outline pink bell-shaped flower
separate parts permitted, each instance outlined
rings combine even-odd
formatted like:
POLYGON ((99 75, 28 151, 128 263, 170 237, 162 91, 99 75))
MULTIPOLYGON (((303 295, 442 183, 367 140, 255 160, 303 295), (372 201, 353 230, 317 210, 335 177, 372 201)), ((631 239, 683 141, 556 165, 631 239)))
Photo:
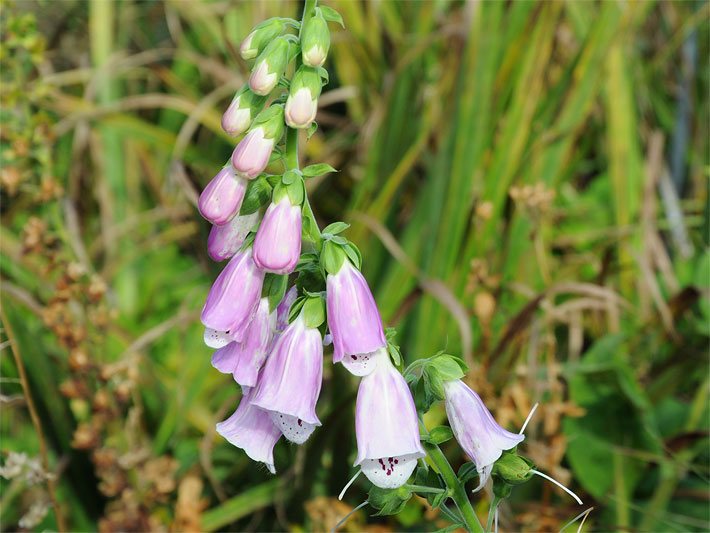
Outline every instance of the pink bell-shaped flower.
POLYGON ((299 259, 301 250, 301 232, 302 222, 300 206, 291 204, 288 195, 284 195, 279 202, 270 204, 258 229, 254 243, 254 261, 264 271, 279 274, 288 274, 293 272, 299 259))
POLYGON ((242 386, 254 387, 256 385, 259 371, 263 365, 270 350, 276 325, 276 313, 269 311, 269 298, 263 297, 260 301, 256 312, 243 337, 241 342, 234 341, 217 350, 213 355, 212 364, 216 369, 223 373, 231 373, 238 384, 242 386))
POLYGON ((244 333, 256 311, 261 295, 261 291, 265 273, 257 267, 253 260, 251 248, 236 253, 216 279, 211 288, 201 314, 201 321, 208 328, 221 332, 227 332, 234 340, 241 341, 244 333))
POLYGON ((372 371, 374 353, 387 345, 379 312, 367 282, 362 273, 346 258, 338 272, 327 276, 327 300, 328 322, 333 339, 334 349, 333 363, 341 362, 352 374, 363 376, 372 371))
POLYGON ((268 413, 253 405, 250 400, 252 391, 246 388, 243 396, 237 409, 230 417, 216 425, 217 432, 233 445, 244 450, 253 461, 263 462, 271 473, 275 473, 273 454, 273 448, 281 436, 281 432, 273 423, 268 413))
POLYGON ((262 371, 252 398, 253 404, 271 413, 272 419, 288 440, 301 445, 321 423, 316 414, 315 407, 321 390, 323 349, 321 336, 317 328, 308 328, 301 314, 277 339, 262 371))
POLYGON ((523 435, 512 433, 502 428, 495 420, 478 395, 461 380, 453 380, 444 382, 445 406, 450 425, 456 439, 465 452, 473 461, 479 474, 479 485, 475 490, 482 488, 490 475, 494 463, 501 457, 503 450, 508 450, 516 446, 525 439, 523 435))
POLYGON ((418 458, 426 455, 420 443, 418 417, 411 393, 404 378, 392 364, 386 350, 380 350, 376 357, 376 364, 374 370, 362 379, 358 391, 356 406, 356 433, 358 449, 357 459, 355 463, 372 483, 381 488, 396 488, 402 486, 414 471, 418 458))
POLYGON ((198 202, 198 208, 203 217, 214 224, 219 225, 227 224, 239 211, 245 194, 247 184, 245 180, 237 176, 233 168, 228 165, 221 169, 219 173, 213 178, 200 195, 198 202))
POLYGON ((210 258, 218 262, 225 260, 233 256, 240 248, 249 232, 254 228, 259 219, 259 213, 256 212, 251 214, 243 216, 235 216, 228 223, 221 225, 213 225, 209 233, 207 247, 210 258))
POLYGON ((253 179, 263 172, 267 165, 275 143, 275 139, 265 137, 264 128, 258 127, 249 131, 236 147, 232 155, 232 165, 238 175, 248 179, 253 179))

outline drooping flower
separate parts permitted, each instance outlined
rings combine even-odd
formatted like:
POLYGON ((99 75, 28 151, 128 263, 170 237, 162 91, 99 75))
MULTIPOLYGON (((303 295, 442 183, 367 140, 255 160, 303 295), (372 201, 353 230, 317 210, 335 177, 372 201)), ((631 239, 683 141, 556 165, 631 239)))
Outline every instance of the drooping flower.
POLYGON ((338 272, 327 276, 327 298, 328 324, 333 337, 334 349, 333 363, 341 362, 351 373, 360 376, 366 375, 372 371, 375 352, 386 347, 386 341, 379 312, 366 280, 360 271, 346 258, 338 272))
POLYGON ((217 350, 213 355, 212 364, 216 369, 223 373, 231 373, 238 384, 242 386, 254 387, 256 385, 259 371, 263 365, 270 350, 276 325, 276 312, 270 312, 268 298, 262 297, 259 303, 257 310, 246 331, 241 342, 233 341, 217 350))
POLYGON ((302 222, 300 205, 292 205, 288 195, 284 195, 277 203, 271 203, 266 212, 257 232, 254 244, 254 260, 261 269, 271 273, 286 274, 293 272, 299 259, 301 250, 301 230, 302 222))
POLYGON ((322 66, 326 59, 329 50, 330 42, 330 36, 326 21, 321 14, 317 14, 308 20, 303 29, 301 38, 302 50, 302 59, 304 64, 311 67, 318 67, 322 66))
POLYGON ((375 369, 362 379, 358 391, 356 406, 356 433, 358 448, 358 454, 355 466, 361 466, 362 471, 372 483, 381 488, 397 488, 405 483, 416 467, 417 459, 426 455, 420 443, 417 413, 411 393, 404 378, 392 364, 385 350, 377 353, 375 369))
POLYGON ((249 179, 254 179, 265 170, 274 147, 283 134, 284 128, 283 107, 279 105, 273 105, 260 113, 254 121, 252 128, 236 147, 231 158, 233 168, 239 176, 249 179))
POLYGON ((241 341, 245 330, 255 313, 261 296, 261 291, 265 273, 257 267, 252 258, 252 248, 236 253, 216 279, 211 288, 201 314, 201 321, 208 328, 221 332, 228 332, 236 341, 241 341))
POLYGON ((252 460, 264 463, 273 475, 275 472, 273 449, 282 432, 275 426, 267 412, 253 405, 250 399, 253 391, 245 387, 243 396, 237 409, 230 417, 216 425, 217 432, 233 445, 244 450, 252 460))
POLYGON ((456 439, 465 452, 473 461, 479 474, 479 485, 476 490, 482 488, 490 475, 493 464, 501 457, 503 450, 510 450, 524 440, 524 435, 508 432, 497 423, 478 395, 461 380, 451 380, 444 383, 446 413, 453 432, 456 439))
POLYGON ((277 339, 262 371, 252 398, 253 404, 271 413, 272 419, 288 440, 301 445, 321 423, 316 414, 315 407, 321 390, 323 349, 321 336, 317 328, 308 328, 301 314, 277 339))
POLYGON ((198 202, 198 208, 204 218, 216 225, 223 225, 230 221, 239 211, 245 194, 247 183, 237 175, 231 166, 227 165, 213 178, 200 195, 198 202))
POLYGON ((254 228, 259 219, 259 213, 256 212, 251 214, 242 216, 235 216, 230 221, 223 225, 213 225, 209 234, 207 246, 209 256, 215 261, 220 262, 233 256, 240 248, 249 232, 254 228))

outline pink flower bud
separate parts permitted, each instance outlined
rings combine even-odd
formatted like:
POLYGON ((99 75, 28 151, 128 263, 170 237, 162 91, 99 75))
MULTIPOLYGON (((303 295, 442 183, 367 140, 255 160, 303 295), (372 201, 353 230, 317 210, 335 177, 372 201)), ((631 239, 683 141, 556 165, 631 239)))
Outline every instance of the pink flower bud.
POLYGON ((214 177, 203 191, 198 200, 198 208, 203 217, 214 224, 223 225, 230 221, 239 211, 246 189, 246 182, 237 176, 231 166, 226 166, 214 177))
POLYGON ((322 46, 318 45, 314 45, 309 49, 303 52, 303 63, 308 66, 315 67, 319 67, 323 65, 327 57, 327 50, 322 46))
POLYGON ((279 72, 269 72, 269 67, 266 59, 262 59, 256 66, 249 79, 249 85, 251 89, 255 94, 264 96, 269 94, 276 86, 278 82, 279 76, 279 72))
POLYGON ((300 256, 301 246, 301 207, 292 205, 286 194, 277 204, 272 203, 267 210, 257 232, 254 244, 254 260, 261 270, 278 274, 287 274, 293 272, 300 256))
POLYGON ((317 110, 317 99, 312 98, 311 92, 308 88, 304 87, 298 90, 294 95, 289 95, 285 107, 285 120, 288 125, 293 128, 308 128, 315 118, 317 110))
POLYGON ((262 127, 258 127, 251 130, 236 147, 232 155, 232 164, 238 175, 248 179, 253 179, 263 172, 267 165, 275 143, 274 139, 266 138, 262 127))
POLYGON ((244 132, 249 128, 252 119, 250 106, 240 107, 241 96, 238 96, 232 101, 222 117, 221 124, 223 130, 230 135, 234 136, 239 135, 244 132))

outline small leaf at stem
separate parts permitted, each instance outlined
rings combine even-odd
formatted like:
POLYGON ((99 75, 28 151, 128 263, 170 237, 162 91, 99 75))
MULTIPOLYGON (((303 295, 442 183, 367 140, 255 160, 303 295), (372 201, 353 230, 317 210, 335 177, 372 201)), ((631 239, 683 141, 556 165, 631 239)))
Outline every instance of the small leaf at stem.
POLYGON ((303 176, 308 177, 313 177, 333 172, 337 172, 337 170, 330 165, 325 163, 317 163, 306 167, 302 170, 303 176))

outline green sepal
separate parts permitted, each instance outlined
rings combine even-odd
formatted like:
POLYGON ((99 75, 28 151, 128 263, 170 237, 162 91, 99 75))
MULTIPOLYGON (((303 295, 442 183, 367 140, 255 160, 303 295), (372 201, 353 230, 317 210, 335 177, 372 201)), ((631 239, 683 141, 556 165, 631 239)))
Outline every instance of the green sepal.
POLYGON ((282 275, 271 273, 267 273, 264 278, 264 281, 262 287, 262 297, 268 297, 269 303, 269 308, 270 312, 273 312, 284 297, 288 284, 288 275, 282 275))
POLYGON ((324 86, 329 84, 329 74, 328 70, 323 67, 318 67, 316 70, 320 78, 321 82, 321 86, 324 86))
POLYGON ((266 20, 255 26, 249 35, 254 34, 251 41, 249 51, 249 56, 245 59, 252 59, 259 56, 268 46, 272 42, 283 32, 285 25, 285 19, 275 17, 266 20))
POLYGON ((333 172, 338 172, 334 167, 325 163, 320 163, 316 164, 310 165, 301 170, 304 177, 313 177, 322 175, 333 172))
POLYGON ((239 213, 240 216, 248 215, 257 211, 271 200, 272 192, 272 188, 265 176, 261 176, 253 180, 249 180, 243 201, 239 213))
POLYGON ((386 336, 388 353, 392 360, 395 365, 400 368, 403 362, 399 345, 395 344, 393 340, 396 335, 396 328, 385 328, 385 334, 386 336))
POLYGON ((453 438, 453 433, 450 427, 446 426, 438 426, 429 431, 427 442, 438 445, 439 444, 446 442, 452 438, 453 438))
POLYGON ((341 233, 350 227, 350 224, 340 221, 329 224, 321 231, 324 236, 328 235, 332 236, 341 233))
POLYGON ((285 185, 290 185, 300 178, 300 171, 295 169, 290 169, 285 172, 282 176, 280 181, 285 185))
POLYGON ((304 320, 306 327, 313 328, 319 328, 325 321, 326 316, 325 311, 325 301, 320 295, 316 296, 309 296, 305 301, 302 310, 304 320))
POLYGON ((330 33, 326 21, 322 15, 322 8, 316 8, 314 16, 310 18, 302 29, 301 36, 301 50, 306 53, 316 46, 322 47, 327 57, 330 46, 330 33))
POLYGON ((382 489, 373 485, 368 494, 368 503, 378 511, 374 516, 383 516, 397 514, 402 511, 406 504, 413 495, 412 491, 403 486, 396 489, 382 489))
POLYGON ((242 251, 246 250, 252 247, 256 236, 256 230, 255 230, 248 233, 239 250, 242 251))
POLYGON ((343 250, 354 266, 360 271, 362 264, 362 256, 359 248, 352 243, 348 241, 348 243, 343 246, 343 250))
POLYGON ((494 464, 492 471, 492 476, 501 480, 507 484, 512 485, 518 485, 529 481, 534 475, 533 471, 535 466, 531 460, 517 454, 515 447, 513 450, 504 450, 500 458, 494 464))
POLYGON ((460 379, 464 376, 468 369, 464 362, 460 358, 447 354, 440 353, 431 358, 428 364, 428 366, 435 368, 443 381, 448 381, 460 379))
POLYGON ((329 274, 335 275, 341 268, 347 256, 343 247, 334 243, 330 240, 324 241, 320 259, 322 268, 329 274))
POLYGON ((280 104, 272 104, 261 112, 256 116, 252 125, 252 129, 259 127, 263 127, 265 138, 274 139, 276 143, 280 140, 284 132, 284 107, 280 104))
POLYGON ((309 139, 314 135, 318 128, 318 125, 316 121, 312 121, 307 131, 307 140, 311 140, 309 139))
POLYGON ((303 207, 302 226, 302 238, 311 242, 315 244, 317 249, 321 243, 321 239, 319 231, 317 226, 307 212, 305 202, 303 207))
POLYGON ((293 44, 285 36, 279 36, 269 42, 256 59, 255 70, 262 61, 266 61, 267 65, 267 69, 270 74, 276 73, 280 78, 285 71, 292 51, 293 44))
POLYGON ((297 180, 290 184, 285 187, 291 204, 295 206, 302 206, 306 195, 305 186, 303 179, 299 176, 297 180))
POLYGON ((321 6, 318 8, 320 12, 325 20, 331 22, 335 22, 339 24, 343 28, 345 28, 343 19, 339 12, 332 8, 327 6, 321 6))
POLYGON ((299 315, 304 305, 307 298, 306 296, 299 296, 293 303, 289 309, 288 320, 289 324, 293 322, 299 315))
POLYGON ((301 65, 294 75, 291 81, 290 88, 290 94, 293 95, 302 88, 307 88, 311 95, 311 99, 318 99, 321 93, 323 84, 321 79, 322 77, 319 71, 322 67, 315 68, 305 65, 301 65))

